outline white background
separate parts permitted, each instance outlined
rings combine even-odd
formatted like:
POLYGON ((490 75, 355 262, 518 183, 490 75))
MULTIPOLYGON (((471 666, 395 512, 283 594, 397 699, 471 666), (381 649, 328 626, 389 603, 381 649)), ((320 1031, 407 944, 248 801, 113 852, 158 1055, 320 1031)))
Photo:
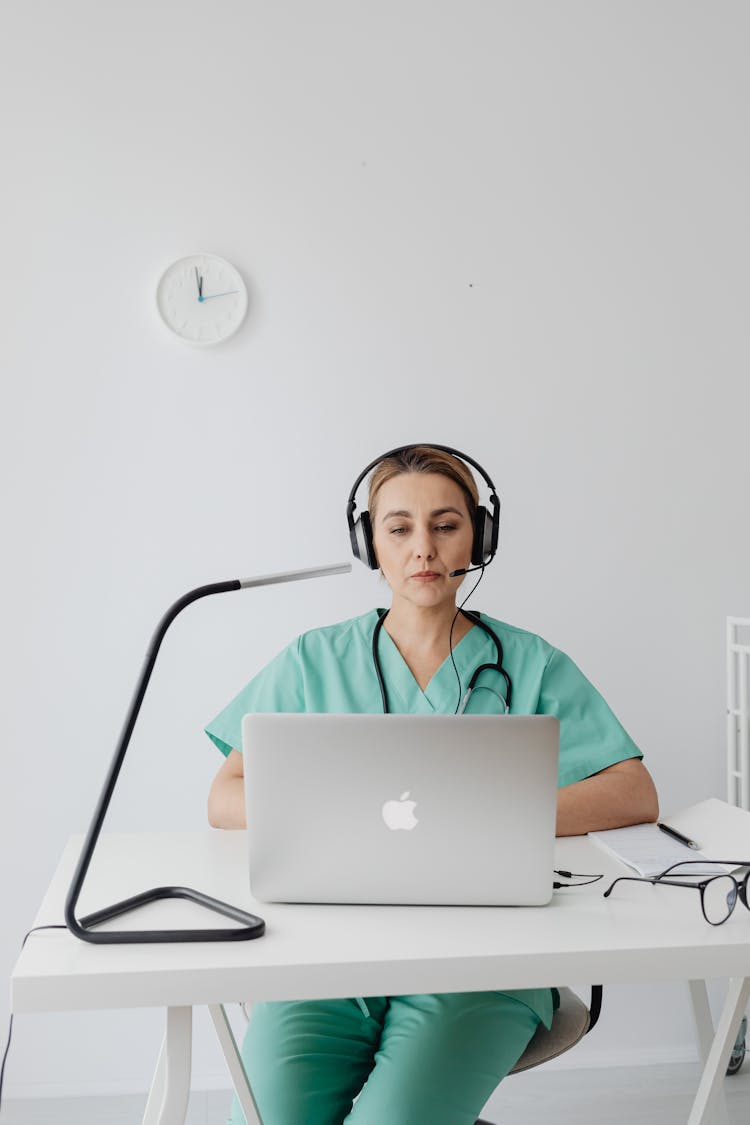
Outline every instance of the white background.
MULTIPOLYGON (((67 836, 88 824, 150 634, 169 602, 202 582, 348 559, 344 506, 353 477, 378 452, 405 441, 435 440, 465 449, 488 468, 503 499, 500 551, 472 605, 543 635, 579 662, 644 750, 666 813, 724 791, 724 616, 750 613, 748 458, 748 5, 732 1, 524 2, 166 0, 113 5, 90 0, 8 0, 0 27, 0 220, 2 576, 2 974, 7 976, 67 836), (170 336, 155 316, 155 282, 171 260, 197 250, 224 255, 241 270, 250 294, 249 320, 235 338, 215 349, 193 349, 170 336)), ((351 577, 211 599, 188 610, 169 634, 133 742, 107 827, 204 826, 207 785, 220 760, 201 727, 267 659, 302 629, 366 611, 387 593, 361 565, 351 577)), ((19 1017, 6 1079, 8 1095, 145 1089, 162 1028, 159 1012, 19 1017)), ((693 1050, 685 989, 610 990, 600 1029, 576 1053, 576 1064, 678 1058, 693 1050)), ((204 1023, 197 1024, 195 1084, 228 1082, 204 1023)))

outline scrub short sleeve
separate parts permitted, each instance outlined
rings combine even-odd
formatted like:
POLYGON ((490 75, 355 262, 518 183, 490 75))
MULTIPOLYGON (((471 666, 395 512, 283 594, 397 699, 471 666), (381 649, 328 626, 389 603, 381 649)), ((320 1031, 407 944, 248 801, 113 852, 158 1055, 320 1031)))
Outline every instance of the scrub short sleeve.
POLYGON ((555 715, 560 721, 560 751, 558 785, 563 786, 581 780, 623 760, 643 755, 624 729, 603 698, 571 659, 558 650, 554 650, 544 669, 537 711, 542 714, 555 715))
POLYGON ((241 751, 241 728, 243 715, 252 712, 303 712, 305 708, 298 638, 261 670, 215 718, 205 728, 206 733, 226 757, 233 748, 241 751))

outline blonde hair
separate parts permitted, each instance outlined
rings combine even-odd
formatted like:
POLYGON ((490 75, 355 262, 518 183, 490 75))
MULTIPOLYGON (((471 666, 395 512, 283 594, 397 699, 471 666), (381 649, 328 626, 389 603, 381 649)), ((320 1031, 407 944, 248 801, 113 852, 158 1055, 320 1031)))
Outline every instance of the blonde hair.
POLYGON ((371 521, 374 520, 375 510, 379 491, 386 482, 396 476, 406 473, 426 473, 437 474, 447 477, 460 487, 467 503, 469 515, 473 523, 479 502, 479 496, 476 483, 469 466, 453 455, 429 445, 415 445, 406 447, 383 460, 375 467, 369 482, 368 507, 371 521))

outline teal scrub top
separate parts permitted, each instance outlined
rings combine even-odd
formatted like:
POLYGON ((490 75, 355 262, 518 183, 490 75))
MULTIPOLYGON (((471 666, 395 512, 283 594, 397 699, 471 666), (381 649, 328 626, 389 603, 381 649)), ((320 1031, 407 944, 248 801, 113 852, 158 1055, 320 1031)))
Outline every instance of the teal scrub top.
MULTIPOLYGON (((382 700, 373 661, 372 639, 379 612, 375 609, 364 615, 302 634, 262 669, 206 727, 206 733, 225 756, 233 749, 241 750, 241 726, 243 715, 253 712, 382 713, 382 700)), ((483 621, 495 631, 503 646, 503 666, 512 679, 512 714, 554 714, 560 721, 559 787, 579 781, 617 762, 643 756, 597 691, 570 658, 538 636, 481 614, 483 621)), ((380 630, 379 657, 391 712, 418 714, 454 714, 459 697, 459 687, 451 659, 446 657, 423 692, 386 629, 380 630)), ((482 629, 474 625, 454 647, 453 656, 462 685, 461 696, 478 664, 497 662, 495 643, 482 629)), ((495 670, 483 671, 468 701, 465 713, 502 713, 506 684, 495 670)), ((552 1016, 552 998, 549 988, 508 992, 533 1008, 548 1027, 552 1016)))

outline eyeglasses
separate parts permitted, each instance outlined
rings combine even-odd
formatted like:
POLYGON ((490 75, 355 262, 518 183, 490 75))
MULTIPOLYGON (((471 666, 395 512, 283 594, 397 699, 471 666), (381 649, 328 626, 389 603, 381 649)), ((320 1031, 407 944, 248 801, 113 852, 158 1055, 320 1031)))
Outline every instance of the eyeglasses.
POLYGON ((664 885, 696 888, 700 892, 701 908, 706 921, 715 926, 721 925, 731 916, 739 897, 746 909, 750 910, 750 903, 748 899, 748 885, 750 878, 750 861, 709 861, 696 859, 681 861, 672 865, 656 876, 650 877, 636 877, 624 876, 616 878, 604 893, 604 897, 608 897, 616 884, 622 881, 648 882, 654 885, 664 885), (696 876, 705 874, 713 866, 740 868, 749 868, 739 880, 732 875, 722 872, 696 881, 696 876), (684 872, 683 878, 664 878, 668 875, 680 872, 675 869, 697 865, 702 871, 684 872))

